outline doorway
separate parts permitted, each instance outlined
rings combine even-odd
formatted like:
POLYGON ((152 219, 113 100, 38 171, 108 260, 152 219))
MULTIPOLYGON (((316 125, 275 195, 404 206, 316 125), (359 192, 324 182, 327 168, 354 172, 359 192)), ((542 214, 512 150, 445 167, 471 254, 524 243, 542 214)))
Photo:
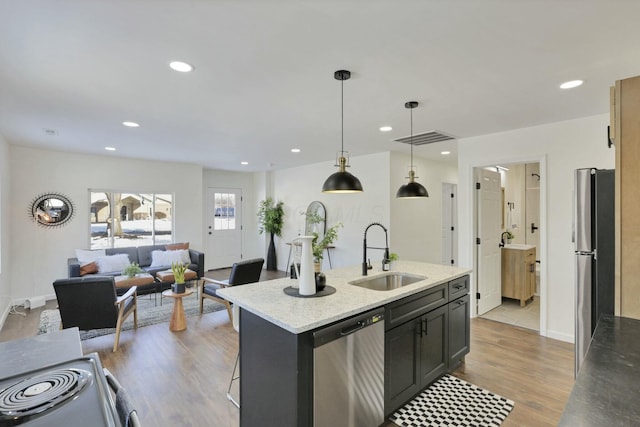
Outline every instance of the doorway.
POLYGON ((486 175, 498 176, 500 189, 500 210, 497 221, 494 215, 496 209, 488 210, 487 201, 488 196, 481 190, 476 191, 476 234, 488 241, 489 249, 483 244, 477 244, 475 260, 477 271, 477 313, 481 317, 542 332, 542 324, 546 325, 541 308, 541 301, 543 294, 540 271, 542 250, 541 245, 541 183, 543 178, 539 161, 528 163, 509 163, 474 169, 477 183, 480 178, 486 180, 486 175), (497 236, 499 261, 486 255, 494 249, 495 241, 495 223, 500 224, 497 236), (495 298, 495 288, 499 289, 499 298, 495 298))
POLYGON ((207 212, 206 216, 207 226, 207 233, 205 237, 207 252, 205 264, 207 270, 230 267, 235 262, 242 259, 242 194, 240 189, 224 188, 208 188, 207 197, 207 212))

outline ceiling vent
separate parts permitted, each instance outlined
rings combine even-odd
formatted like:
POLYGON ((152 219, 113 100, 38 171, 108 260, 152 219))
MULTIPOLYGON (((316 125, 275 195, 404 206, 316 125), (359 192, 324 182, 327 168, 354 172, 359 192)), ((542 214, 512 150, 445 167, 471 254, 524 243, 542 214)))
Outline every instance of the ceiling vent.
POLYGON ((409 144, 413 141, 413 145, 424 145, 439 142, 455 139, 455 137, 446 134, 436 130, 414 135, 412 136, 414 137, 408 136, 392 140, 394 141, 409 144))

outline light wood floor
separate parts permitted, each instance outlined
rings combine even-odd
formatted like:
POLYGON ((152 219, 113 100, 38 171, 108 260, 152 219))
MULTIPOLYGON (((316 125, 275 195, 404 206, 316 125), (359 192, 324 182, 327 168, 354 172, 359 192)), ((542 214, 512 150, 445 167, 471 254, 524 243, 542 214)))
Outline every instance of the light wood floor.
MULTIPOLYGON (((112 354, 113 336, 103 336, 82 342, 84 353, 97 352, 103 363, 129 391, 135 403, 144 426, 198 426, 237 427, 239 423, 238 409, 226 399, 226 393, 238 346, 238 337, 228 319, 226 311, 222 311, 187 318, 188 330, 176 333, 169 332, 167 323, 153 325, 122 333, 119 352, 112 354)), ((515 407, 503 426, 556 426, 573 384, 573 345, 542 337, 533 331, 484 319, 476 318, 471 321, 472 347, 465 364, 453 374, 459 377, 515 401, 515 407)), ((0 341, 35 335, 41 309, 35 309, 26 317, 11 315, 0 333, 0 341)), ((222 270, 206 274, 211 277, 225 278, 229 272, 222 270)), ((284 274, 265 272, 263 280, 282 276, 284 274)), ((389 422, 384 426, 395 426, 389 422)))

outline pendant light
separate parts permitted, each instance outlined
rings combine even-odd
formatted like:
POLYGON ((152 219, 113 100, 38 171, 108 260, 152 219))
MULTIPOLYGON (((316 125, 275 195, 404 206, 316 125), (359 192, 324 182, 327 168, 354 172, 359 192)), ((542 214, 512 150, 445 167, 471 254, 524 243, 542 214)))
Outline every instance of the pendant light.
POLYGON ((341 119, 342 123, 341 134, 341 150, 335 166, 338 166, 339 170, 328 177, 323 185, 322 193, 349 193, 362 192, 363 188, 358 178, 346 171, 346 167, 350 167, 345 156, 344 145, 344 102, 343 89, 344 81, 349 79, 351 75, 350 71, 344 70, 339 70, 334 73, 334 79, 341 81, 341 119))
POLYGON ((428 193, 425 187, 419 183, 415 181, 415 172, 413 164, 413 109, 418 106, 418 102, 416 101, 405 102, 405 107, 411 110, 411 137, 410 141, 411 149, 411 165, 408 174, 409 182, 401 186, 397 192, 396 198, 418 198, 429 197, 428 193))

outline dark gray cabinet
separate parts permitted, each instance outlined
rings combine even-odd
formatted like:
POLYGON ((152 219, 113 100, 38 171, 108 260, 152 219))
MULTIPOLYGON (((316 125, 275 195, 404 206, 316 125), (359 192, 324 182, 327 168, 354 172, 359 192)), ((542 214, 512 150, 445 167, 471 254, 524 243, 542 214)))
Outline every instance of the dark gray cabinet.
POLYGON ((470 351, 470 320, 469 316, 470 304, 470 298, 468 294, 448 304, 449 318, 449 354, 448 369, 453 370, 463 361, 464 357, 470 351))
POLYGON ((469 351, 469 299, 468 292, 469 280, 466 276, 389 304, 386 308, 385 361, 385 415, 389 415, 446 372, 455 369, 469 351))

